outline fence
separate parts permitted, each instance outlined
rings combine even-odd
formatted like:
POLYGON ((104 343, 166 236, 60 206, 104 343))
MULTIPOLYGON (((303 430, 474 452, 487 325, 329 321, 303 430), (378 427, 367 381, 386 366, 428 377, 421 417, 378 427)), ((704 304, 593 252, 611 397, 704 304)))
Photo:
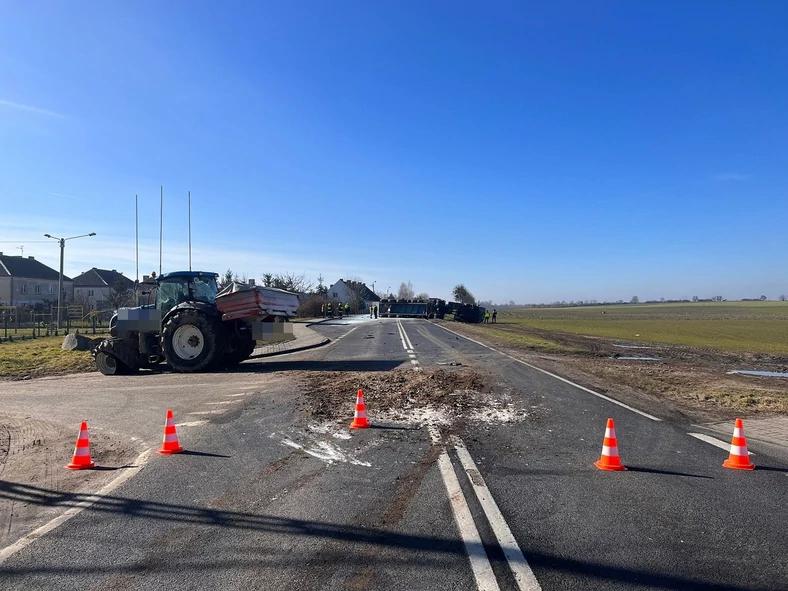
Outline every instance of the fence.
POLYGON ((111 313, 106 311, 91 311, 84 315, 82 306, 71 306, 63 311, 59 331, 56 327, 57 310, 42 312, 23 307, 1 306, 0 311, 0 342, 5 342, 35 338, 65 335, 73 331, 78 333, 95 334, 107 332, 111 313))

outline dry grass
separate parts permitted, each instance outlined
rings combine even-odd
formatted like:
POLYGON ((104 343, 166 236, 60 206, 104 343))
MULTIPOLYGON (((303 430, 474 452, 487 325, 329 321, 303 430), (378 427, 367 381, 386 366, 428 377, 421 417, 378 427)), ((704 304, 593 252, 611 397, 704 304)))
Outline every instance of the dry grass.
MULTIPOLYGON (((61 346, 64 337, 48 337, 32 340, 0 344, 0 379, 16 379, 82 372, 95 371, 95 367, 91 354, 85 351, 62 351, 61 346)), ((103 335, 89 335, 93 338, 99 338, 103 335)))

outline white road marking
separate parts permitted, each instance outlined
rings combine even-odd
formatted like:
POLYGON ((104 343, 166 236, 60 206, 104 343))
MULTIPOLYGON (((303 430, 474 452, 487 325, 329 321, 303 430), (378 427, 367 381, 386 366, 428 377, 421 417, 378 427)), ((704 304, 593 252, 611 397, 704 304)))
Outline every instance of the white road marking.
POLYGON ((409 358, 415 359, 416 357, 416 355, 414 354, 409 354, 409 358))
MULTIPOLYGON (((727 443, 714 437, 705 434, 699 433, 688 433, 690 436, 726 451, 730 451, 731 447, 731 443, 727 443)), ((751 453, 748 449, 748 455, 755 455, 752 451, 751 453)))
POLYGON ((397 327, 401 340, 402 345, 404 350, 408 350, 405 340, 404 332, 400 322, 398 318, 396 322, 397 327))
POLYGON ((468 555, 471 568, 479 591, 498 591, 499 587, 479 534, 447 452, 444 448, 438 459, 438 463, 441 474, 449 499, 454 518, 468 555))
POLYGON ((475 463, 461 440, 455 439, 455 450, 472 486, 502 550, 508 562, 518 586, 521 591, 542 591, 537 580, 483 479, 475 463))
POLYGON ((2 563, 15 553, 23 549, 45 534, 53 530, 112 492, 139 472, 148 461, 153 449, 147 449, 134 460, 133 467, 125 469, 120 475, 108 483, 93 495, 85 495, 88 497, 67 510, 62 514, 13 543, 0 551, 0 563, 2 563))
POLYGON ((481 342, 451 330, 441 325, 432 323, 442 329, 509 358, 530 368, 540 372, 572 386, 640 415, 654 421, 661 421, 662 419, 654 416, 630 406, 615 399, 607 396, 575 383, 567 379, 540 368, 508 354, 497 350, 481 342))
POLYGON ((226 409, 214 409, 216 410, 202 411, 197 411, 188 413, 186 414, 193 415, 204 415, 221 414, 226 412, 226 409))
POLYGON ((207 402, 206 405, 226 405, 241 402, 238 400, 234 400, 230 401, 226 401, 212 402, 207 402))
POLYGON ((225 395, 228 397, 235 397, 246 396, 250 394, 251 393, 236 393, 238 394, 233 394, 225 395))
POLYGON ((410 360, 411 364, 416 365, 418 365, 418 360, 414 359, 412 359, 410 360))
POLYGON ((210 421, 204 420, 197 420, 199 421, 195 421, 180 423, 176 423, 175 426, 176 428, 185 427, 193 427, 200 426, 204 424, 206 424, 210 421))
POLYGON ((400 320, 397 321, 400 322, 401 329, 408 346, 407 345, 406 350, 414 350, 414 348, 411 341, 410 340, 408 335, 404 328, 404 324, 403 326, 400 320))

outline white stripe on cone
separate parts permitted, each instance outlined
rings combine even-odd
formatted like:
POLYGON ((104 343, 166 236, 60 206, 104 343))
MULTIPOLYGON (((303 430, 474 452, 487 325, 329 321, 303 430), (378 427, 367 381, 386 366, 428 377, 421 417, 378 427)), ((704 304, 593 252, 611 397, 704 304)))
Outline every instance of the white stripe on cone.
POLYGON ((612 457, 618 457, 619 455, 617 448, 618 447, 613 447, 603 446, 602 451, 602 455, 612 457))
POLYGON ((74 456, 90 456, 89 447, 75 447, 74 456))
POLYGON ((615 428, 606 428, 606 432, 605 437, 610 438, 616 438, 615 432, 615 428))
POLYGON ((358 418, 366 418, 366 411, 356 411, 355 416, 358 418))
POLYGON ((171 433, 173 434, 168 434, 164 436, 164 442, 167 443, 175 441, 177 441, 177 434, 175 433, 171 433))
POLYGON ((748 451, 746 446, 739 446, 731 445, 731 449, 730 452, 732 455, 739 456, 749 456, 748 451))
POLYGON ((734 437, 739 437, 743 438, 744 436, 743 428, 734 428, 733 438, 734 437))

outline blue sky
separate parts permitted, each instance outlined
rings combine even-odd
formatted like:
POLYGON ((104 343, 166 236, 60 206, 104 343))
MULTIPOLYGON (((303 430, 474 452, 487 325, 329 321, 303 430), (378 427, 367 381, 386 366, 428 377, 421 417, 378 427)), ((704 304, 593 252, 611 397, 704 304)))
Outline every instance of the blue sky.
POLYGON ((57 243, 41 243, 43 233, 67 236, 96 231, 98 236, 67 243, 65 273, 74 275, 93 266, 118 269, 134 277, 134 195, 140 198, 141 273, 158 268, 158 188, 164 185, 164 271, 187 268, 186 194, 191 191, 194 268, 222 271, 229 267, 249 276, 288 271, 333 280, 355 274, 380 290, 410 279, 416 290, 446 298, 460 281, 481 299, 518 302, 706 296, 747 297, 788 293, 786 276, 788 48, 788 4, 781 2, 553 2, 549 3, 371 2, 36 2, 0 3, 0 251, 30 255, 57 267, 57 243))

